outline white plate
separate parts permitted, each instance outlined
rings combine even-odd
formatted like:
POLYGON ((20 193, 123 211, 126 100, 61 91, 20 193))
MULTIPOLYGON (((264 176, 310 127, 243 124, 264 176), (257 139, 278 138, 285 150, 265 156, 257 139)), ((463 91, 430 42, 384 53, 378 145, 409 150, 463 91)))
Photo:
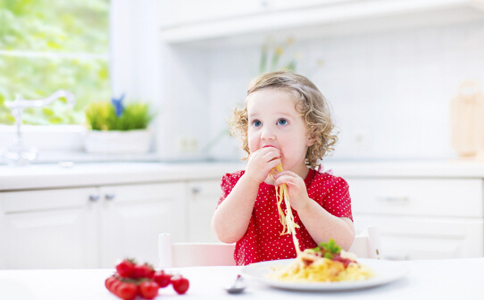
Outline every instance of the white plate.
POLYGON ((267 278, 266 275, 272 271, 271 267, 285 265, 292 263, 295 259, 286 259, 284 260, 270 261, 247 265, 242 268, 242 274, 247 277, 260 281, 272 287, 286 289, 297 290, 320 291, 348 290, 365 288, 382 285, 396 280, 404 276, 408 273, 409 269, 407 265, 396 262, 390 261, 371 259, 358 259, 359 263, 369 266, 374 272, 374 277, 364 280, 356 281, 334 282, 288 282, 267 278))

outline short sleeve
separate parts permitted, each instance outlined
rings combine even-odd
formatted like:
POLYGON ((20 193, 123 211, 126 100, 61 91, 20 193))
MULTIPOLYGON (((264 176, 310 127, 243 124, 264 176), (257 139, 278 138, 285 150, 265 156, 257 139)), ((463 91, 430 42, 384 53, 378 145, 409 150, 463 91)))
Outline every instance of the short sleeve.
POLYGON ((323 176, 319 176, 313 183, 316 187, 313 199, 317 201, 326 211, 337 217, 347 217, 353 221, 351 206, 351 200, 349 192, 349 185, 343 178, 325 174, 323 176))
POLYGON ((349 191, 349 186, 347 182, 343 179, 339 177, 335 177, 335 178, 331 191, 327 196, 324 202, 325 205, 323 207, 329 212, 335 216, 340 217, 347 217, 353 221, 351 207, 351 201, 349 191))
POLYGON ((236 171, 238 172, 230 173, 226 173, 222 178, 221 183, 221 187, 222 193, 218 201, 217 207, 223 202, 230 193, 242 175, 243 175, 244 171, 236 171))

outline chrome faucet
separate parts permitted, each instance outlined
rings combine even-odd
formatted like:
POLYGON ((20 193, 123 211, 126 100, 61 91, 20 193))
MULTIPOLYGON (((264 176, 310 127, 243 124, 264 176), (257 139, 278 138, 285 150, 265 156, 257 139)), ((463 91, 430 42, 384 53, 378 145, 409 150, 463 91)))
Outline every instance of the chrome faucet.
POLYGON ((16 129, 16 140, 13 146, 10 147, 1 153, 4 158, 10 163, 17 165, 26 165, 31 161, 36 160, 38 152, 36 148, 26 146, 23 141, 21 128, 23 109, 31 107, 43 107, 64 96, 67 100, 69 109, 73 107, 75 103, 75 96, 70 92, 62 90, 59 90, 44 99, 34 100, 24 100, 18 93, 16 96, 16 100, 9 102, 5 102, 6 107, 10 109, 15 119, 16 129))

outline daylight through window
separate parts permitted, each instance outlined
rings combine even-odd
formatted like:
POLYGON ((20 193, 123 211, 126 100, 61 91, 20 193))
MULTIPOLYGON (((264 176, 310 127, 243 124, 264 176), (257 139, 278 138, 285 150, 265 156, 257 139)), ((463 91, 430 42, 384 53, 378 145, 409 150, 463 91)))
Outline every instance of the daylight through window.
POLYGON ((60 89, 71 91, 76 97, 75 109, 69 109, 64 101, 55 101, 47 107, 25 109, 23 117, 24 124, 39 125, 68 124, 84 124, 84 108, 89 102, 110 99, 111 95, 109 84, 108 68, 109 0, 0 0, 0 124, 13 124, 14 120, 9 109, 5 105, 5 101, 13 101, 18 93, 25 99, 37 99, 45 97, 60 89))

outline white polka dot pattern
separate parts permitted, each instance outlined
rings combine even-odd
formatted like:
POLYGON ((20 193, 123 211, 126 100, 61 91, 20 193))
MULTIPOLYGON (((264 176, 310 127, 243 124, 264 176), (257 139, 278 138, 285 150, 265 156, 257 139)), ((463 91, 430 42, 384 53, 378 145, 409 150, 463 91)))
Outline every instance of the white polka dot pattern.
MULTIPOLYGON (((234 257, 237 265, 245 265, 256 262, 297 257, 291 235, 279 235, 283 228, 279 220, 276 200, 275 187, 261 182, 247 231, 241 239, 237 242, 234 257)), ((343 179, 326 173, 321 174, 311 169, 305 179, 308 196, 319 204, 330 213, 338 217, 349 217, 352 221, 351 203, 348 183, 343 179)), ((293 210, 295 222, 301 227, 295 231, 300 244, 301 250, 316 247, 316 244, 298 217, 297 212, 293 210)), ((218 205, 226 198, 245 171, 224 174, 221 184, 222 194, 219 200, 218 205)), ((283 202, 281 207, 285 212, 285 206, 283 202)))

